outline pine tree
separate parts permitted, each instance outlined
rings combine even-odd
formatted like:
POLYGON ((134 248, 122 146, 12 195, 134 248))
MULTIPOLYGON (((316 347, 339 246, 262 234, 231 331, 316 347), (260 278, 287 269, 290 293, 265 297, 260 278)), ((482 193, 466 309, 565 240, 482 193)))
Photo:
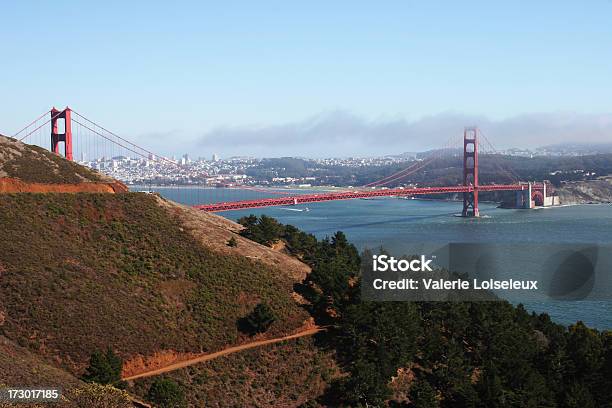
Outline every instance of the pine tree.
POLYGON ((122 361, 121 358, 116 355, 109 346, 105 354, 97 349, 91 356, 89 365, 86 370, 83 379, 89 382, 95 382, 101 384, 110 384, 115 383, 121 380, 122 361))

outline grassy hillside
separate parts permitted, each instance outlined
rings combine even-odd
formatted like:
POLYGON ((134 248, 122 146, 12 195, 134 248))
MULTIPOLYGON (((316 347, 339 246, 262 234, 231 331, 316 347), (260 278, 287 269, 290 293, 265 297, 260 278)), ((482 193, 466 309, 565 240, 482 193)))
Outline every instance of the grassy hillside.
MULTIPOLYGON (((77 194, 49 193, 0 194, 0 385, 61 385, 71 393, 69 399, 59 406, 89 406, 99 395, 104 401, 117 400, 116 406, 125 406, 125 396, 116 390, 86 386, 77 378, 83 374, 93 352, 110 348, 124 360, 124 370, 139 370, 192 354, 213 351, 252 340, 251 336, 240 331, 238 323, 261 303, 268 305, 276 320, 258 339, 294 333, 311 319, 293 288, 310 270, 308 266, 294 258, 241 237, 238 233, 242 226, 217 216, 202 213, 152 195, 141 193, 112 194, 78 193, 79 189, 64 189, 77 194), (231 237, 235 245, 227 245, 231 237)), ((306 401, 308 395, 320 394, 324 387, 319 366, 330 366, 329 357, 321 355, 309 341, 293 345, 289 343, 263 351, 234 356, 198 368, 202 373, 192 380, 182 379, 188 401, 195 404, 203 394, 208 402, 220 404, 227 399, 216 391, 220 387, 229 393, 235 377, 245 386, 236 390, 231 400, 257 406, 281 393, 293 396, 286 401, 306 401), (239 375, 247 365, 259 371, 255 382, 247 382, 239 375), (289 381, 278 376, 288 376, 292 372, 302 373, 289 381)), ((34 146, 25 145, 9 138, 0 137, 0 180, 18 179, 21 187, 37 184, 35 189, 17 191, 57 191, 49 187, 72 184, 119 183, 114 180, 34 146)))
MULTIPOLYGON (((111 386, 105 386, 94 384, 86 384, 67 372, 57 368, 34 353, 10 341, 5 336, 0 336, 0 389, 6 386, 37 387, 49 387, 61 385, 61 400, 52 405, 57 408, 82 408, 95 407, 130 408, 134 407, 128 394, 111 386)), ((20 403, 19 406, 30 408, 43 408, 48 407, 50 403, 26 404, 20 403)), ((17 405, 0 401, 0 408, 8 408, 17 405)))
POLYGON ((180 352, 195 352, 215 350, 244 339, 237 329, 236 321, 247 314, 259 301, 269 304, 278 318, 269 331, 270 335, 287 333, 299 327, 308 317, 292 298, 293 278, 277 269, 239 255, 225 254, 221 256, 198 243, 167 210, 160 206, 155 196, 143 194, 112 195, 108 194, 17 194, 0 196, 0 224, 4 228, 0 238, 0 311, 5 317, 0 329, 5 336, 42 355, 54 359, 73 373, 80 373, 92 351, 112 346, 125 360, 138 354, 150 355, 159 350, 174 350, 180 352))
POLYGON ((0 336, 0 385, 5 384, 28 386, 32 386, 44 384, 51 384, 59 382, 66 388, 72 388, 82 384, 77 378, 45 361, 35 354, 28 350, 12 342, 3 336, 0 336))
MULTIPOLYGON (((317 350, 313 338, 302 338, 295 341, 287 342, 272 346, 254 349, 168 373, 165 377, 172 379, 182 386, 189 402, 194 406, 219 407, 285 407, 298 406, 323 393, 330 379, 337 376, 337 370, 330 355, 317 350)), ((138 379, 130 390, 139 395, 145 395, 154 378, 138 379)))
POLYGON ((26 145, 11 138, 0 136, 0 178, 5 177, 16 178, 25 182, 57 184, 62 183, 72 184, 84 182, 108 182, 113 180, 88 168, 66 160, 38 146, 26 145))

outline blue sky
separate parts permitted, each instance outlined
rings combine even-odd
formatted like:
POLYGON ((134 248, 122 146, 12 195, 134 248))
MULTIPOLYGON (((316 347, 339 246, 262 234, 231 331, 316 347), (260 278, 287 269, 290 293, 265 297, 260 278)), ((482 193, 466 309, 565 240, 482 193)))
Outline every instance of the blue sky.
POLYGON ((391 153, 433 147, 460 123, 483 122, 496 145, 537 144, 574 140, 612 140, 612 1, 438 1, 393 1, 365 2, 351 1, 167 2, 10 2, 3 5, 0 23, 1 89, 0 132, 10 134, 51 106, 70 106, 129 139, 171 154, 190 150, 194 154, 310 155, 314 156, 391 153), (537 122, 539 134, 521 139, 537 122), (371 144, 380 137, 388 141, 388 145, 371 144))

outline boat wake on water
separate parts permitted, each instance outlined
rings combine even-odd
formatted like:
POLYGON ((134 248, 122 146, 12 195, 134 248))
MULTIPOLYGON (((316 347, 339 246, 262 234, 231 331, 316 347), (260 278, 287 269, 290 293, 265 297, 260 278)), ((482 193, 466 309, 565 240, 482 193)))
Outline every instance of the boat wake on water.
POLYGON ((295 208, 279 207, 279 209, 288 211, 301 212, 308 212, 310 211, 308 207, 301 209, 295 208))

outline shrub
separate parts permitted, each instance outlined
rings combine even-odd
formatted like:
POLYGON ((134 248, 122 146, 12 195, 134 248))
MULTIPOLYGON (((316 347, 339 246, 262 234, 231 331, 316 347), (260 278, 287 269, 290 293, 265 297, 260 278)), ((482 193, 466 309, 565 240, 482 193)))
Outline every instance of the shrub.
POLYGON ((110 384, 115 383, 121 380, 122 361, 121 358, 116 355, 110 347, 109 347, 105 353, 98 350, 92 353, 89 364, 83 377, 84 380, 90 382, 95 382, 101 384, 110 384))
POLYGON ((227 245, 231 247, 237 247, 238 245, 238 243, 235 237, 231 237, 228 242, 227 245))
POLYGON ((244 332, 251 334, 262 333, 266 331, 276 319, 275 315, 268 305, 260 302, 251 313, 239 321, 239 329, 244 332))
POLYGON ((134 406, 131 401, 127 392, 115 388, 109 385, 90 384, 86 384, 72 391, 67 395, 71 403, 67 405, 68 407, 83 408, 93 407, 102 408, 130 408, 134 406))
POLYGON ((183 390, 179 384, 172 380, 167 378, 163 378, 161 379, 157 379, 151 386, 148 392, 147 397, 150 401, 162 408, 178 408, 186 406, 185 402, 185 398, 183 390))

